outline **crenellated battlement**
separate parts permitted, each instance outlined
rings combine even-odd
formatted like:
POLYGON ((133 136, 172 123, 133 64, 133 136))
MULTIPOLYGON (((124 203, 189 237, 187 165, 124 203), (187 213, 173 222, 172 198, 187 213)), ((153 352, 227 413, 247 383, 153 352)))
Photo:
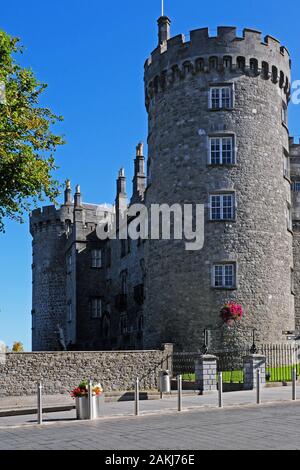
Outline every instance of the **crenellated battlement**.
POLYGON ((243 29, 243 37, 237 37, 237 27, 218 27, 217 36, 210 36, 208 28, 204 28, 191 31, 189 41, 185 41, 185 36, 181 34, 170 39, 154 50, 145 65, 146 105, 153 95, 171 85, 177 80, 181 80, 190 75, 195 75, 199 73, 222 72, 228 71, 246 74, 252 76, 260 76, 264 79, 269 80, 283 89, 288 99, 290 94, 290 76, 291 62, 288 50, 276 39, 268 34, 262 42, 262 32, 250 29, 243 29))
POLYGON ((47 206, 33 210, 30 214, 30 233, 33 235, 36 231, 47 230, 51 226, 56 225, 62 228, 62 227, 67 219, 72 220, 73 218, 72 212, 72 208, 67 208, 63 205, 61 208, 57 208, 53 205, 51 206, 47 206), (69 210, 69 213, 65 212, 69 210))

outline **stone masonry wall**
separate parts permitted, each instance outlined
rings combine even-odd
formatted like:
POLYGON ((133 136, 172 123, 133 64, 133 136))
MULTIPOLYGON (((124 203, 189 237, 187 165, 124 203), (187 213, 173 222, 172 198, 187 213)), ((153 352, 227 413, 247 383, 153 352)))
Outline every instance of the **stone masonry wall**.
POLYGON ((156 389, 159 370, 163 367, 167 368, 166 360, 170 352, 167 346, 164 350, 148 351, 113 352, 64 352, 42 353, 8 353, 4 364, 0 363, 0 397, 11 396, 35 395, 37 381, 42 381, 45 394, 60 394, 67 393, 78 385, 83 379, 90 379, 101 382, 105 391, 122 391, 133 390, 136 377, 140 377, 141 389, 147 390, 156 389))

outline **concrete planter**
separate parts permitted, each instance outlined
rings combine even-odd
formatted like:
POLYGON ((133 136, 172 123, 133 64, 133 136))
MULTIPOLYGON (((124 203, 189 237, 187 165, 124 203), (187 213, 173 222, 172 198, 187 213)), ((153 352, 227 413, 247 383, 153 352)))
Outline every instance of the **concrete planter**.
MULTIPOLYGON (((81 398, 76 398, 76 409, 77 419, 80 420, 86 420, 90 419, 89 406, 89 402, 88 397, 79 397, 81 398)), ((91 419, 96 419, 100 417, 103 412, 104 397, 104 393, 99 396, 93 396, 92 399, 92 408, 91 419)))

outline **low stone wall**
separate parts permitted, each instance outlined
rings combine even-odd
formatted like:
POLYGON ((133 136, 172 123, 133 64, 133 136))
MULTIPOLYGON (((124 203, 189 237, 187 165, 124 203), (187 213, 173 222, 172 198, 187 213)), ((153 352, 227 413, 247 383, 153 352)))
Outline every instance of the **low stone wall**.
POLYGON ((101 382, 105 391, 124 391, 133 390, 135 378, 139 377, 142 390, 153 390, 158 388, 158 375, 161 368, 170 368, 170 356, 172 352, 172 346, 164 345, 162 350, 148 351, 85 352, 13 353, 6 354, 5 362, 0 364, 0 397, 32 395, 36 393, 36 381, 42 381, 44 387, 43 392, 50 395, 67 393, 78 385, 84 379, 91 379, 101 382))

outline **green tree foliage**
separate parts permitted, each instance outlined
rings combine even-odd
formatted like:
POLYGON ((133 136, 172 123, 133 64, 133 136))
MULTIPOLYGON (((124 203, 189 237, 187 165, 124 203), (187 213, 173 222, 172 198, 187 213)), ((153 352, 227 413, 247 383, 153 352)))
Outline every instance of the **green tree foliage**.
POLYGON ((12 352, 24 352, 24 348, 23 343, 19 342, 15 342, 13 345, 12 350, 12 352))
POLYGON ((51 133, 52 126, 62 120, 62 116, 57 116, 47 108, 39 107, 39 100, 47 85, 38 82, 31 70, 20 66, 15 59, 22 52, 22 48, 19 44, 19 39, 11 37, 4 32, 0 30, 0 152, 0 231, 4 231, 4 216, 21 222, 25 211, 29 210, 32 205, 37 205, 38 201, 42 201, 45 196, 54 202, 59 192, 59 183, 53 178, 52 173, 56 168, 53 156, 57 146, 64 144, 63 137, 51 133))

